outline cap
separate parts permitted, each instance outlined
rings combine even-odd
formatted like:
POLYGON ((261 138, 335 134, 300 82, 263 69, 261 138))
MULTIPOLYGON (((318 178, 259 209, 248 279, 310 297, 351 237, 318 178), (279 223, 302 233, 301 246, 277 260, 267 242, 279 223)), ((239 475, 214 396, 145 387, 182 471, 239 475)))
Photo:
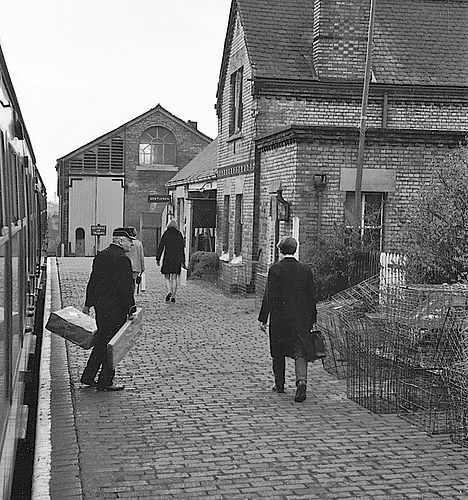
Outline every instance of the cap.
POLYGON ((127 231, 128 229, 131 235, 132 234, 136 239, 137 235, 137 232, 135 228, 136 227, 130 226, 126 227, 127 231))
POLYGON ((133 240, 137 239, 133 235, 130 229, 125 227, 122 227, 114 229, 113 234, 113 236, 124 236, 132 240, 133 240))

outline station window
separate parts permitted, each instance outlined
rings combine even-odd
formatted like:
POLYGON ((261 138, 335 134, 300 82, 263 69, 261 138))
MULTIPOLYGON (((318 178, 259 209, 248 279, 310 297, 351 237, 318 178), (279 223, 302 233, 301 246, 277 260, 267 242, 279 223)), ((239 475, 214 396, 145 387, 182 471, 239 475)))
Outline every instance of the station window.
POLYGON ((242 67, 231 75, 230 86, 230 94, 231 98, 230 103, 230 127, 229 131, 230 135, 240 132, 242 128, 243 110, 243 95, 242 91, 243 81, 243 69, 242 67))
POLYGON ((140 137, 139 150, 139 165, 156 169, 164 169, 164 167, 174 167, 176 164, 176 140, 174 134, 164 127, 155 126, 144 131, 140 137))
POLYGON ((241 253, 242 249, 242 243, 243 221, 243 194, 237 194, 235 201, 235 225, 234 248, 236 252, 241 253))
MULTIPOLYGON (((383 242, 383 228, 384 206, 384 193, 362 193, 361 202, 361 214, 360 233, 362 240, 376 250, 381 250, 383 242)), ((352 227, 354 219, 355 196, 355 192, 347 192, 345 204, 345 222, 348 227, 352 227)))
POLYGON ((229 244, 229 240, 230 222, 229 217, 230 219, 230 196, 225 194, 224 199, 223 224, 223 247, 228 248, 229 244))

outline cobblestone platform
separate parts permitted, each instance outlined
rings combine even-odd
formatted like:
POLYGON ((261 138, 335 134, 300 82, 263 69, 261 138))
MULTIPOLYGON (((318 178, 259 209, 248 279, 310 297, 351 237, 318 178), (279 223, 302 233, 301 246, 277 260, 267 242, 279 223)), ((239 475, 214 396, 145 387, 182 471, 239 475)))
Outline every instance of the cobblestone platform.
MULTIPOLYGON (((311 365, 307 401, 302 404, 294 403, 294 372, 292 362, 288 365, 286 395, 271 392, 272 381, 267 335, 260 331, 257 320, 258 304, 254 299, 224 296, 214 286, 198 281, 190 281, 181 289, 175 304, 165 303, 164 281, 153 259, 147 258, 147 291, 137 296, 137 304, 145 307, 145 328, 136 345, 118 367, 116 381, 127 387, 120 393, 99 393, 89 388, 80 388, 79 377, 90 352, 67 344, 71 396, 77 446, 68 450, 60 465, 77 465, 81 479, 80 494, 86 500, 123 498, 180 499, 348 499, 397 499, 468 498, 468 452, 451 442, 447 436, 429 436, 395 415, 374 415, 346 399, 344 383, 329 376, 319 364, 311 365)), ((58 262, 62 306, 82 307, 92 258, 60 258, 58 262)), ((64 493, 52 488, 50 496, 61 500, 68 497, 64 493)), ((56 468, 59 455, 52 456, 52 472, 56 468)), ((76 499, 76 484, 69 496, 76 499)))

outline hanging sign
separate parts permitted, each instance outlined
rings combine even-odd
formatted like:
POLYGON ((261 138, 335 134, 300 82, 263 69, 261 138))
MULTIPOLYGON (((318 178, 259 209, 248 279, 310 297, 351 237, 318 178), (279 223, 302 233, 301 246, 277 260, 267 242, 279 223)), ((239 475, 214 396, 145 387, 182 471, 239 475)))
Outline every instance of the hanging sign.
POLYGON ((169 195, 153 194, 149 194, 148 197, 148 203, 171 203, 172 199, 173 198, 169 195))
POLYGON ((290 204, 282 197, 282 193, 278 191, 276 203, 277 213, 277 220, 280 221, 289 221, 290 208, 290 204))

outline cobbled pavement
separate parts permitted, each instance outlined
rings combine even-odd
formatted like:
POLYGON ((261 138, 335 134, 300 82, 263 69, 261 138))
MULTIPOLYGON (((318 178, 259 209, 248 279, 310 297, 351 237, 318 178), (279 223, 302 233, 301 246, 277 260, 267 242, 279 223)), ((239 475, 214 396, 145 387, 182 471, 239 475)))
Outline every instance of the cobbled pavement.
MULTIPOLYGON (((89 353, 67 343, 67 348, 79 454, 79 465, 84 499, 255 499, 397 499, 468 498, 468 452, 450 441, 447 436, 430 436, 395 415, 375 415, 346 399, 344 382, 335 380, 317 363, 310 366, 307 400, 302 404, 294 403, 294 373, 292 361, 288 365, 286 394, 280 395, 271 391, 272 381, 267 335, 260 331, 257 320, 259 302, 251 298, 227 297, 211 284, 190 280, 180 291, 175 304, 164 303, 164 281, 153 258, 147 258, 147 290, 137 296, 137 304, 145 307, 144 331, 117 369, 116 383, 123 383, 127 389, 118 393, 101 393, 80 386, 79 379, 89 353)), ((71 305, 82 309, 92 258, 62 258, 58 260, 62 307, 71 305)))

